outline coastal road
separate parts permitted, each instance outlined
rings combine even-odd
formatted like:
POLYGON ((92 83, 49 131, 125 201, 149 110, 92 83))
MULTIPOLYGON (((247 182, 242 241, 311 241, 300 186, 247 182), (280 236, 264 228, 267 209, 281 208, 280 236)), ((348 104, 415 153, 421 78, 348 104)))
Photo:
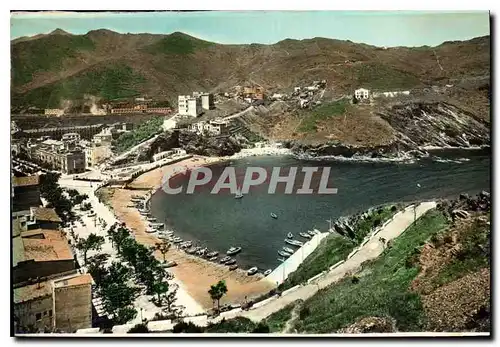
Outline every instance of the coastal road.
MULTIPOLYGON (((305 300, 311 297, 318 292, 318 290, 337 282, 345 276, 357 272, 365 261, 377 258, 384 251, 384 246, 379 240, 381 237, 388 241, 397 237, 403 233, 414 221, 414 210, 413 206, 409 206, 403 212, 399 214, 365 244, 350 258, 340 265, 309 284, 300 287, 277 298, 272 299, 263 305, 245 312, 235 312, 234 315, 230 314, 223 316, 227 319, 242 316, 258 322, 266 318, 273 313, 282 309, 286 306, 300 299, 305 300)), ((432 201, 430 202, 424 202, 417 206, 416 211, 416 217, 418 218, 437 205, 432 201)))

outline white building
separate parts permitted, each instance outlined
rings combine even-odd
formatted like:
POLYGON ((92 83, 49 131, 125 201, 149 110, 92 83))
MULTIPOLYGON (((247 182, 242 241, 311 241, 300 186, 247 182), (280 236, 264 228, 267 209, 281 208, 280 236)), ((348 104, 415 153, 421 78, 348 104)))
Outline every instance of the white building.
POLYGON ((188 127, 188 131, 198 134, 216 135, 222 135, 227 133, 229 123, 230 122, 222 119, 216 119, 206 122, 207 121, 202 121, 191 124, 188 127))
POLYGON ((61 140, 64 142, 76 142, 80 141, 80 134, 76 133, 67 133, 63 135, 62 136, 61 140))
POLYGON ((113 133, 117 131, 116 130, 115 128, 105 128, 99 133, 93 136, 93 138, 92 142, 93 142, 98 145, 105 144, 109 144, 111 143, 113 138, 113 133))
POLYGON ((370 91, 368 89, 360 88, 355 90, 355 95, 356 99, 368 99, 370 94, 370 91))
POLYGON ((179 114, 182 115, 188 115, 194 117, 195 117, 199 116, 202 112, 201 98, 187 95, 179 95, 178 98, 178 106, 179 114))
POLYGON ((214 108, 214 98, 213 94, 209 93, 205 93, 200 95, 201 99, 202 108, 206 110, 209 110, 214 108))

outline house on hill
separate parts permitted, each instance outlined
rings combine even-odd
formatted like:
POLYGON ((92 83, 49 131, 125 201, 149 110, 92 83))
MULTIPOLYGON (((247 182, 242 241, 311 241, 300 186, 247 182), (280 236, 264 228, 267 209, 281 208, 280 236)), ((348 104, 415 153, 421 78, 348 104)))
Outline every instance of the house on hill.
POLYGON ((354 94, 356 99, 360 100, 364 100, 369 99, 370 95, 370 91, 368 89, 362 88, 358 88, 360 89, 356 89, 354 94))

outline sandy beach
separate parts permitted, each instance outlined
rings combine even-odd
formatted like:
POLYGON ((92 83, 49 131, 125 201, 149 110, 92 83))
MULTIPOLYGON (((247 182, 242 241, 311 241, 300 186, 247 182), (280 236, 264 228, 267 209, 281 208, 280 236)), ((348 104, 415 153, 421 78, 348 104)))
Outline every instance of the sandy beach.
MULTIPOLYGON (((169 269, 182 284, 183 288, 201 305, 207 309, 212 308, 213 304, 208 293, 210 286, 224 279, 228 288, 228 294, 221 300, 221 304, 228 303, 236 304, 244 302, 245 298, 250 299, 267 292, 273 288, 273 284, 266 280, 261 275, 247 276, 246 271, 239 269, 230 272, 227 267, 186 253, 173 245, 165 256, 166 260, 175 260, 179 266, 169 269)), ((146 228, 144 220, 136 209, 127 207, 132 195, 147 195, 151 191, 159 188, 165 175, 171 175, 189 169, 218 162, 229 158, 196 157, 185 160, 150 171, 140 176, 128 185, 131 189, 113 188, 103 188, 102 193, 118 219, 124 222, 134 232, 136 240, 143 244, 152 246, 162 241, 154 236, 145 232, 146 228)), ((163 255, 158 251, 156 255, 158 259, 163 260, 163 255)))

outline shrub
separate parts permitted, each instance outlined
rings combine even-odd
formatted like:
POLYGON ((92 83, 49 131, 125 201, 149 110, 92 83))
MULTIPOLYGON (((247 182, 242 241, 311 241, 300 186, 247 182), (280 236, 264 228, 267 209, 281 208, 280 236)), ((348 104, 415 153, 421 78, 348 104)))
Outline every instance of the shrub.
POLYGON ((149 330, 146 324, 138 324, 136 325, 130 329, 127 333, 149 333, 149 330))
POLYGON ((310 314, 310 309, 308 307, 305 307, 301 308, 301 309, 299 313, 299 318, 302 320, 309 316, 310 314))
POLYGON ((191 322, 188 323, 184 322, 178 322, 173 328, 173 333, 203 333, 203 329, 200 327, 196 325, 191 322))
POLYGON ((261 322, 253 329, 252 333, 269 333, 270 331, 270 329, 268 325, 262 322, 261 322))
POLYGON ((359 281, 359 277, 355 276, 352 276, 351 281, 354 285, 355 284, 359 283, 360 279, 359 281))

